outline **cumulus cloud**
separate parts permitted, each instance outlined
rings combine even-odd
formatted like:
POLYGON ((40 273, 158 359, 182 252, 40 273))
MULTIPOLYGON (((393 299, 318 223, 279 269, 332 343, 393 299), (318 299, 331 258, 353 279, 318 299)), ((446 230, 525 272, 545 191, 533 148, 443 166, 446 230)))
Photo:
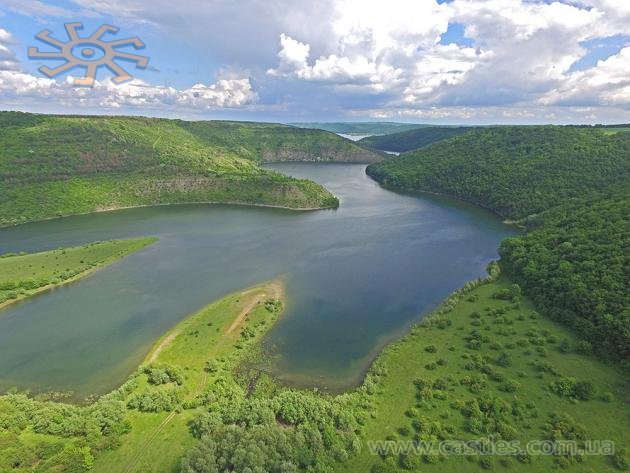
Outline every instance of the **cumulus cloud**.
POLYGON ((173 110, 188 110, 195 111, 225 108, 238 108, 254 102, 257 97, 248 78, 228 78, 220 79, 209 85, 198 83, 187 89, 178 89, 171 87, 156 86, 137 79, 121 85, 114 84, 111 80, 97 81, 93 88, 75 87, 70 76, 63 81, 34 76, 20 71, 0 71, 0 95, 8 102, 43 105, 46 101, 69 107, 101 108, 118 109, 123 107, 154 108, 169 108, 173 110))
POLYGON ((619 53, 597 63, 595 67, 586 70, 573 72, 561 85, 545 94, 540 100, 541 103, 550 105, 579 104, 593 106, 602 105, 626 107, 630 108, 630 47, 625 47, 619 53))
POLYGON ((439 4, 433 0, 418 2, 399 0, 393 2, 362 2, 358 0, 337 0, 332 20, 334 36, 331 49, 313 62, 310 58, 311 45, 307 35, 292 37, 281 34, 278 68, 269 69, 268 74, 301 80, 326 82, 334 85, 347 84, 390 93, 380 106, 387 111, 417 107, 424 114, 432 107, 456 107, 460 111, 470 107, 525 105, 537 106, 543 103, 582 104, 628 106, 625 53, 600 63, 595 69, 579 73, 571 72, 571 66, 589 52, 583 45, 585 41, 626 33, 630 18, 630 2, 623 0, 584 0, 580 2, 534 2, 522 0, 460 0, 439 4), (463 25, 465 36, 472 44, 442 44, 441 37, 453 23, 463 25))
MULTIPOLYGON (((112 107, 131 107, 148 104, 201 109, 216 107, 240 107, 256 102, 263 108, 304 113, 354 114, 375 117, 379 115, 406 118, 459 119, 464 120, 499 118, 564 120, 567 116, 600 118, 597 109, 616 117, 630 110, 628 55, 622 37, 630 35, 630 0, 422 0, 243 0, 237 3, 220 0, 188 0, 173 7, 169 0, 68 0, 91 15, 114 15, 117 21, 154 28, 183 46, 195 48, 222 68, 245 71, 256 85, 256 94, 249 79, 223 76, 210 85, 200 84, 180 90, 135 81, 116 90, 101 83, 102 103, 112 107), (590 60, 580 62, 579 71, 572 68, 592 52, 593 45, 619 35, 619 46, 593 66, 590 60), (465 39, 449 33, 455 26, 463 31, 465 39)), ((14 58, 0 36, 0 68, 16 70, 14 58)), ((64 16, 64 8, 55 9, 52 0, 35 0, 49 7, 46 14, 64 16)), ((15 11, 29 3, 7 0, 3 2, 15 11)), ((36 78, 30 77, 21 87, 30 88, 36 78)), ((96 92, 84 99, 94 102, 96 92)))
POLYGON ((7 70, 16 70, 18 67, 18 61, 11 47, 15 42, 12 36, 9 32, 4 29, 0 28, 0 71, 7 70))
POLYGON ((281 50, 278 54, 279 62, 279 67, 275 69, 269 69, 268 74, 274 76, 294 77, 311 81, 318 81, 329 82, 339 85, 352 85, 359 86, 366 85, 377 90, 382 90, 388 85, 395 83, 401 71, 387 65, 374 62, 362 55, 355 55, 351 58, 347 57, 340 57, 335 54, 318 58, 313 64, 309 65, 310 46, 300 42, 284 34, 280 35, 281 50))

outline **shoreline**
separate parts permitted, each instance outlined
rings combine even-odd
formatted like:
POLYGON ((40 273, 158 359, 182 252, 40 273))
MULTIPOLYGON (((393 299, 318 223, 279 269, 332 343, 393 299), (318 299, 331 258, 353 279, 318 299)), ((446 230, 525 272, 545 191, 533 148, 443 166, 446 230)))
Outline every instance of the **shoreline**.
MULTIPOLYGON (((169 329, 151 344, 151 346, 142 360, 136 369, 146 364, 150 364, 156 360, 161 352, 168 347, 173 340, 181 333, 183 328, 195 317, 199 315, 218 302, 236 295, 242 296, 263 288, 271 288, 272 297, 279 299, 286 305, 286 284, 284 274, 273 279, 247 287, 245 289, 233 291, 220 296, 201 307, 188 314, 169 329)), ((238 317, 223 335, 226 336, 233 332, 236 326, 232 327, 238 321, 238 317)), ((249 311, 244 314, 240 314, 246 316, 249 311)))
MULTIPOLYGON (((322 382, 317 382, 317 378, 306 375, 290 376, 285 379, 275 373, 269 373, 273 380, 281 386, 301 390, 308 390, 317 389, 323 393, 335 396, 351 393, 361 389, 374 367, 387 350, 401 342, 408 336, 421 324, 430 318, 439 314, 442 309, 455 300, 459 300, 464 295, 479 286, 496 281, 500 276, 500 267, 497 260, 492 260, 488 264, 485 276, 480 277, 466 281, 459 287, 455 289, 423 314, 419 315, 404 326, 388 335, 383 335, 373 349, 362 360, 369 360, 364 367, 359 370, 357 374, 346 378, 352 380, 348 383, 343 383, 326 385, 322 382), (499 274, 492 274, 489 269, 493 267, 499 268, 499 274)), ((362 364, 360 359, 356 364, 362 364)))
MULTIPOLYGON (((51 284, 40 287, 27 294, 20 295, 15 299, 8 300, 0 304, 0 317, 6 308, 18 303, 23 302, 35 296, 41 295, 45 293, 64 286, 69 285, 91 275, 97 271, 114 263, 135 252, 145 248, 158 241, 158 237, 147 237, 146 242, 140 247, 128 253, 113 256, 95 266, 88 269, 68 279, 55 284, 51 284)), ((129 238, 127 239, 119 239, 122 240, 136 240, 133 238, 129 238)), ((36 253, 28 253, 31 254, 38 254, 36 253)))
POLYGON ((531 217, 528 216, 518 220, 513 220, 503 215, 499 212, 482 204, 468 200, 464 198, 445 193, 436 192, 427 190, 419 190, 401 187, 390 186, 368 173, 366 167, 366 175, 385 189, 390 191, 407 195, 424 195, 422 194, 444 197, 471 205, 487 211, 501 219, 502 223, 524 230, 525 226, 519 223, 521 221, 531 217))
POLYGON ((165 203, 147 204, 124 206, 118 206, 95 209, 91 211, 60 215, 38 219, 28 220, 22 222, 9 224, 0 224, 0 230, 4 228, 10 228, 32 223, 44 222, 54 220, 70 217, 118 211, 131 209, 170 206, 189 205, 229 205, 247 207, 252 207, 269 208, 287 210, 298 212, 307 212, 323 210, 335 210, 339 207, 306 207, 300 208, 277 205, 256 203, 251 203, 232 201, 225 202, 221 201, 195 201, 193 202, 181 202, 165 203))

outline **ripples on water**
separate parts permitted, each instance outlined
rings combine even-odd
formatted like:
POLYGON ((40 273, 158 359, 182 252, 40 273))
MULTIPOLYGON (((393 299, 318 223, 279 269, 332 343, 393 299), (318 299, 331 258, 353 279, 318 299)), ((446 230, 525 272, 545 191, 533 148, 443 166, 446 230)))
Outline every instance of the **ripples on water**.
POLYGON ((362 165, 283 164, 270 166, 279 171, 317 181, 341 198, 339 210, 295 212, 276 209, 215 205, 188 205, 133 209, 52 220, 0 230, 0 251, 36 251, 106 239, 156 235, 160 241, 74 284, 14 306, 0 314, 0 388, 17 387, 39 389, 73 390, 81 395, 106 392, 121 382, 139 363, 155 339, 187 315, 227 293, 284 274, 287 280, 288 306, 284 316, 266 339, 281 356, 276 367, 282 379, 300 384, 314 383, 337 387, 357 382, 378 348, 468 280, 483 275, 486 264, 497 256, 498 242, 513 231, 485 211, 441 198, 404 196, 382 189, 365 175, 362 165))

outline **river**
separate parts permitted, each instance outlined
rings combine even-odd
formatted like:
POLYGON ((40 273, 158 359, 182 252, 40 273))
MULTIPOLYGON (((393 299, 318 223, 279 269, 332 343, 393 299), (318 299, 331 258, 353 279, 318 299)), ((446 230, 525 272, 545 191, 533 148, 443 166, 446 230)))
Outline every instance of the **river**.
POLYGON ((73 284, 9 307, 0 313, 0 390, 15 386, 21 389, 72 391, 78 396, 107 392, 121 383, 137 366, 156 339, 184 317, 225 294, 283 274, 287 282, 288 305, 284 315, 267 337, 266 345, 279 355, 275 363, 276 375, 285 382, 341 389, 357 383, 377 351, 466 281, 484 275, 487 263, 497 257, 498 242, 515 231, 484 210, 442 197, 401 195, 384 189, 365 175, 365 166, 346 164, 270 164, 274 170, 320 182, 341 199, 338 210, 299 212, 277 209, 222 205, 183 205, 130 209, 63 218, 0 229, 0 253, 12 251, 36 251, 78 245, 92 241, 150 235, 159 236, 159 242, 73 284))

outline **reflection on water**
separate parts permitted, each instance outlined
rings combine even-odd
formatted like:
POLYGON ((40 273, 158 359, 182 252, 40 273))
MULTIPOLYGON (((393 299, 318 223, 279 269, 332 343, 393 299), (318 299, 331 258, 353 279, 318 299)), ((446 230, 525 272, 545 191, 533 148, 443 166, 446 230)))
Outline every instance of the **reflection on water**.
POLYGON ((276 170, 322 183, 342 200, 339 210, 307 212, 219 205, 188 205, 133 209, 59 219, 0 230, 0 252, 41 250, 105 239, 157 235, 160 241, 76 283, 4 310, 0 316, 0 388, 71 389, 82 395, 105 392, 118 384, 138 365, 154 340, 185 316, 224 294, 283 274, 287 276, 288 309, 267 340, 281 356, 277 367, 285 380, 340 385, 356 379, 366 367, 375 349, 468 280, 483 275, 487 262, 495 257, 499 241, 513 231, 487 212, 444 199, 404 196, 383 189, 364 175, 363 165, 284 164, 271 166, 276 170))

